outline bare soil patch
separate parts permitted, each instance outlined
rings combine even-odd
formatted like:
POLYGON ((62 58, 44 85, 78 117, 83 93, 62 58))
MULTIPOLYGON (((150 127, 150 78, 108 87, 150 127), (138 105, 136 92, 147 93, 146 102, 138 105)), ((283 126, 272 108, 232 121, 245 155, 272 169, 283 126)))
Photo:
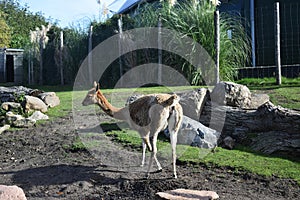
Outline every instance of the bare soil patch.
POLYGON ((71 151, 65 147, 72 144, 78 135, 74 128, 73 120, 71 115, 66 117, 47 122, 36 127, 5 132, 0 135, 0 184, 11 185, 17 185, 24 189, 26 195, 29 200, 40 199, 83 199, 87 200, 98 199, 160 199, 155 194, 162 191, 181 188, 200 190, 209 190, 216 191, 222 199, 230 200, 239 199, 243 200, 248 199, 297 199, 300 195, 300 187, 295 181, 287 179, 281 179, 277 177, 264 177, 228 168, 209 167, 202 165, 191 165, 184 163, 179 163, 177 168, 179 179, 171 179, 172 174, 171 166, 167 167, 160 173, 153 173, 148 181, 144 179, 144 173, 136 172, 126 172, 113 167, 108 166, 98 160, 85 150, 71 151))

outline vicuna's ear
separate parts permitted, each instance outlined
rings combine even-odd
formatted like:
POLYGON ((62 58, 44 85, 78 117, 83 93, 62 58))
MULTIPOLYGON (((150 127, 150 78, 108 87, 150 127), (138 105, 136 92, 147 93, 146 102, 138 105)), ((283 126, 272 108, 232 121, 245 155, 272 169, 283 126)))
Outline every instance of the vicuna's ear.
POLYGON ((96 88, 98 85, 96 81, 94 81, 94 87, 96 88))

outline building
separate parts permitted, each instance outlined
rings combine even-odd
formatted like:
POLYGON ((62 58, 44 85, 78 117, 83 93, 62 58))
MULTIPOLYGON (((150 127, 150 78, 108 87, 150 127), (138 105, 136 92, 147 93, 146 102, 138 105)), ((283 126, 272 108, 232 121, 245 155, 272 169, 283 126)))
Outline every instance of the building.
POLYGON ((4 83, 11 82, 17 84, 19 84, 23 82, 23 54, 24 50, 20 49, 0 48, 0 82, 4 83))

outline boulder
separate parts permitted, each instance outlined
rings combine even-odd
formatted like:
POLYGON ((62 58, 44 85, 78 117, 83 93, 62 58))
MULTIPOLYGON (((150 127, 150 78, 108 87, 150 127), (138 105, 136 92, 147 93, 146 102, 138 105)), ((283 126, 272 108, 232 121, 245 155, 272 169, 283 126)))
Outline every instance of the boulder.
POLYGON ((40 111, 44 113, 47 112, 47 105, 40 99, 36 97, 26 95, 25 98, 25 111, 28 112, 36 110, 40 111))
POLYGON ((3 102, 17 102, 21 99, 18 98, 21 98, 26 95, 32 95, 41 92, 40 90, 33 89, 22 86, 3 87, 1 87, 0 85, 0 101, 3 102))
POLYGON ((202 191, 197 190, 181 189, 175 189, 177 190, 173 190, 164 192, 160 192, 156 193, 158 196, 164 199, 177 200, 211 200, 218 199, 219 197, 219 196, 216 192, 212 191, 208 191, 200 190, 202 191))
POLYGON ((251 103, 249 108, 252 109, 257 109, 261 106, 270 101, 270 98, 268 94, 252 94, 251 97, 251 103))
POLYGON ((1 106, 2 108, 3 109, 7 111, 11 110, 12 109, 16 109, 21 108, 21 104, 20 103, 10 102, 4 102, 4 104, 3 102, 1 106))
POLYGON ((55 92, 44 92, 46 93, 42 93, 38 95, 39 98, 43 100, 43 101, 47 106, 51 107, 51 108, 59 105, 60 104, 60 100, 58 96, 57 96, 55 92))
POLYGON ((235 142, 233 138, 229 136, 228 136, 224 138, 223 141, 223 147, 231 150, 234 148, 235 142))
POLYGON ((245 86, 240 84, 238 84, 231 82, 219 82, 214 88, 211 94, 211 100, 221 105, 225 105, 235 107, 246 108, 250 108, 251 106, 251 93, 249 89, 245 86))
POLYGON ((183 119, 182 125, 178 133, 178 144, 183 144, 195 146, 202 148, 204 148, 211 149, 216 147, 218 143, 218 140, 220 136, 220 133, 214 130, 203 125, 199 122, 192 119, 188 117, 184 116, 183 119))
POLYGON ((26 197, 24 192, 20 187, 16 186, 10 186, 0 185, 0 199, 3 200, 26 200, 26 197))
POLYGON ((10 125, 6 125, 8 124, 5 125, 1 127, 0 128, 0 134, 9 129, 10 127, 10 125))
POLYGON ((31 127, 35 125, 36 121, 31 119, 25 118, 23 116, 15 114, 12 112, 10 111, 6 113, 6 119, 5 117, 6 123, 7 124, 8 124, 12 126, 20 128, 25 127, 31 127))
POLYGON ((135 94, 127 98, 125 105, 126 106, 127 106, 139 98, 143 96, 144 95, 135 94))
POLYGON ((204 105, 207 99, 208 94, 207 96, 208 90, 205 88, 200 88, 200 89, 189 92, 179 94, 180 98, 180 103, 183 109, 183 114, 193 119, 198 121, 204 105))
POLYGON ((31 116, 26 119, 28 119, 37 121, 40 120, 47 120, 50 118, 48 116, 39 111, 35 111, 31 116))

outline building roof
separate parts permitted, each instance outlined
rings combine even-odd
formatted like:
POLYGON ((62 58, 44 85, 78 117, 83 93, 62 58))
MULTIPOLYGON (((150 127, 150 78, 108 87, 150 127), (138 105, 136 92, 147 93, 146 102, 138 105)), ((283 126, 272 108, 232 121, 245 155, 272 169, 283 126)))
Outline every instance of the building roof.
POLYGON ((24 50, 22 49, 8 48, 0 48, 0 51, 13 52, 24 52, 24 50))

